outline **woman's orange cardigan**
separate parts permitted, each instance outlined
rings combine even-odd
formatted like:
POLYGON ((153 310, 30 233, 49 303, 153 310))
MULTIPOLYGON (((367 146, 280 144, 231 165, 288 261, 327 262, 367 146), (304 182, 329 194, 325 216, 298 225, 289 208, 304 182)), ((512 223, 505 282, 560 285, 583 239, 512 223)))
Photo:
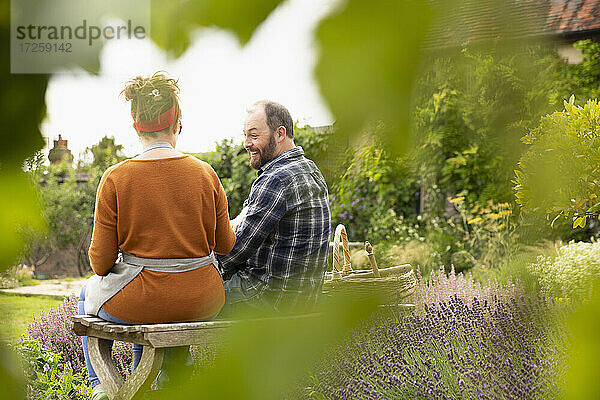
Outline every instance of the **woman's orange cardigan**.
MULTIPOLYGON (((207 256, 211 251, 220 254, 227 254, 235 245, 235 235, 229 223, 228 206, 226 196, 218 177, 210 165, 191 156, 186 155, 161 159, 132 159, 124 161, 110 168, 104 173, 97 192, 93 234, 89 253, 92 269, 97 275, 107 275, 114 263, 119 249, 142 258, 186 258, 207 256)), ((206 319, 217 313, 224 306, 225 297, 221 277, 213 265, 190 271, 178 273, 155 272, 144 270, 131 282, 102 306, 112 316, 133 323, 174 322, 206 319)))

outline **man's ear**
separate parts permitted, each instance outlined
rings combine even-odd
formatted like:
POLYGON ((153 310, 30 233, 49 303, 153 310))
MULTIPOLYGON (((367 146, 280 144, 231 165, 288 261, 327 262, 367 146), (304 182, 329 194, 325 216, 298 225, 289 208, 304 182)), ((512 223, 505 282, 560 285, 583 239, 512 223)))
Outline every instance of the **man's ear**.
POLYGON ((286 128, 283 126, 279 126, 276 131, 277 138, 278 142, 281 142, 285 139, 286 135, 286 128))

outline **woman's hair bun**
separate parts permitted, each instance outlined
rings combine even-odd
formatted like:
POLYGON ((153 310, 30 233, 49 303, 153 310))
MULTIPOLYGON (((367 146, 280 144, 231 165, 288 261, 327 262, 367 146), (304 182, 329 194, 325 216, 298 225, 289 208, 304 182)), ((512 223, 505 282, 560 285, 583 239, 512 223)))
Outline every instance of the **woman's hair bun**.
POLYGON ((178 100, 179 89, 177 80, 168 77, 160 71, 154 74, 150 77, 144 77, 138 76, 128 81, 126 86, 121 93, 127 101, 132 101, 132 111, 134 118, 144 121, 151 120, 169 109, 175 104, 179 107, 179 98, 178 100))

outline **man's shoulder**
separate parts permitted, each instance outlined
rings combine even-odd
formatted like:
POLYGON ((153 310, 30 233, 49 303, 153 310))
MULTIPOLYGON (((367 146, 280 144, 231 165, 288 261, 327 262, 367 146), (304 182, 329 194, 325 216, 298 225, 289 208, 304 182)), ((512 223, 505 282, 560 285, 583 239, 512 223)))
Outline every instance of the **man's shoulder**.
POLYGON ((313 173, 319 171, 315 163, 302 155, 301 155, 287 159, 286 162, 279 163, 275 165, 269 170, 264 173, 268 175, 277 177, 283 180, 293 180, 300 175, 313 173))

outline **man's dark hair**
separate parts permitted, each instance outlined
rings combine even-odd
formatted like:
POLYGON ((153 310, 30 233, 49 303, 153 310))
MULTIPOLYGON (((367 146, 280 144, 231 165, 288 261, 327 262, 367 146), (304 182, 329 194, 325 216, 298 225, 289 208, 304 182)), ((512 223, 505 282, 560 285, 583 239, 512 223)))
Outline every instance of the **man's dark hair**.
POLYGON ((260 105, 264 106, 267 124, 272 133, 280 126, 283 126, 286 130, 286 135, 293 140, 294 134, 293 128, 294 124, 291 115, 287 109, 282 105, 276 102, 266 100, 262 100, 255 103, 255 105, 260 105))

